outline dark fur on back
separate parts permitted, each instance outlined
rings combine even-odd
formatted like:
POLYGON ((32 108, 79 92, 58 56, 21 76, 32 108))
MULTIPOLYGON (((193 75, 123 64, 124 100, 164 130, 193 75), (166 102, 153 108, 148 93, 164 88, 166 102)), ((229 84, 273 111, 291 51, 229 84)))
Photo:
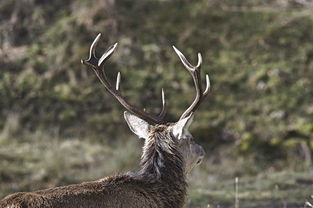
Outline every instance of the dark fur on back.
POLYGON ((144 208, 148 207, 155 208, 182 208, 186 192, 186 187, 183 158, 177 147, 177 141, 167 129, 168 125, 156 125, 150 131, 150 135, 145 144, 141 161, 141 169, 135 173, 129 173, 105 178, 100 180, 67 186, 26 193, 18 193, 10 195, 0 201, 0 208, 30 208, 39 207, 48 208, 75 207, 90 208, 109 207, 144 208))

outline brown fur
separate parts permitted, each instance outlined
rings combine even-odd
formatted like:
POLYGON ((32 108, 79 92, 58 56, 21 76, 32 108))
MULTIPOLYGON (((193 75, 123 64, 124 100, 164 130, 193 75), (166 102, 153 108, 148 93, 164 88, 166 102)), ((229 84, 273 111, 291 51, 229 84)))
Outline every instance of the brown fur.
POLYGON ((174 208, 182 208, 186 192, 186 187, 184 165, 184 159, 177 145, 178 141, 168 129, 168 125, 157 125, 150 128, 150 134, 145 144, 141 162, 141 169, 136 173, 129 173, 108 177, 101 180, 66 186, 31 192, 16 193, 8 196, 0 201, 0 208, 62 208, 75 208, 79 207, 84 208, 97 208, 101 207, 116 208, 174 208))

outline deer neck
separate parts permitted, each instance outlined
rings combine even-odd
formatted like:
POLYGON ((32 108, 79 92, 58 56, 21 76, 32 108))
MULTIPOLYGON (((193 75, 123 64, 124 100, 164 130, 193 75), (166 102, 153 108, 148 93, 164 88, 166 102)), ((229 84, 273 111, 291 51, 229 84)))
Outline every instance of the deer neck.
POLYGON ((141 169, 139 172, 141 175, 150 177, 155 179, 162 183, 174 185, 177 185, 178 188, 182 186, 186 187, 184 168, 184 164, 183 157, 181 153, 178 149, 175 143, 175 138, 173 138, 172 134, 168 132, 165 128, 166 126, 161 125, 152 129, 149 138, 146 140, 141 161, 141 169))

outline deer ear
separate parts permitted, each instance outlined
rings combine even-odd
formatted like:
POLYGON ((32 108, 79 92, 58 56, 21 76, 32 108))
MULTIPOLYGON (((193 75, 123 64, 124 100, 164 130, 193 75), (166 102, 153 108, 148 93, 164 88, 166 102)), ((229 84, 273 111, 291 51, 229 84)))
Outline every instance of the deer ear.
POLYGON ((124 117, 131 131, 136 134, 139 138, 142 138, 147 139, 148 137, 149 129, 149 125, 147 122, 140 118, 126 111, 124 113, 124 117))
POLYGON ((183 119, 178 121, 172 128, 172 132, 175 137, 179 139, 181 139, 185 132, 187 131, 193 120, 193 114, 192 112, 189 116, 183 119))

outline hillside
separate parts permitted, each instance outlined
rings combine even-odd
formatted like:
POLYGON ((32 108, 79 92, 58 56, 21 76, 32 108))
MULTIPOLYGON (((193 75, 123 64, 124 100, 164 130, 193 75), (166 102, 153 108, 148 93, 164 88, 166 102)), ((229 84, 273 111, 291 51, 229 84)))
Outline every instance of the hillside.
MULTIPOLYGON (((166 98, 170 108, 167 117, 169 121, 176 121, 193 99, 194 89, 191 78, 170 46, 174 45, 180 50, 195 64, 197 51, 203 55, 202 75, 209 73, 212 87, 209 97, 200 107, 191 130, 200 143, 206 147, 207 160, 191 179, 196 184, 196 176, 209 181, 206 175, 218 175, 218 179, 227 178, 233 182, 234 177, 248 177, 275 172, 306 172, 312 169, 313 129, 313 8, 309 1, 212 1, 202 0, 193 2, 185 0, 169 1, 59 0, 5 0, 0 2, 0 123, 0 197, 14 191, 27 190, 71 183, 102 176, 117 171, 135 169, 141 151, 141 143, 131 137, 122 115, 124 109, 107 93, 94 74, 80 63, 80 59, 87 58, 89 47, 96 35, 101 32, 103 36, 98 48, 99 53, 115 42, 119 43, 117 50, 107 63, 106 70, 113 83, 118 71, 122 74, 121 91, 130 102, 152 113, 158 113, 161 105, 161 88, 165 89, 166 98)), ((197 204, 195 196, 189 204, 197 204)))

